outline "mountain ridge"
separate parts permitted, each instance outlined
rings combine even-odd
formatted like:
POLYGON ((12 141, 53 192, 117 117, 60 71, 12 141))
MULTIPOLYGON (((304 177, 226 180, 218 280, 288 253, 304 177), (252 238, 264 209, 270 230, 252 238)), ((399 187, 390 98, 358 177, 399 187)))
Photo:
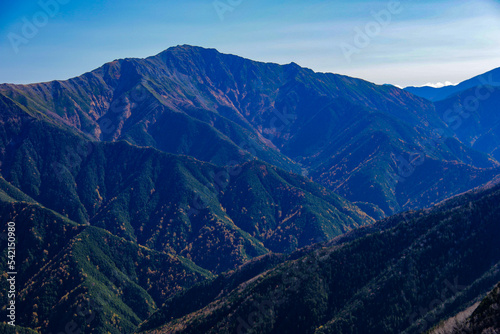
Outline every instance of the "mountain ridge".
MULTIPOLYGON (((146 59, 130 58, 112 61, 93 71, 70 80, 28 85, 0 85, 0 92, 33 113, 40 113, 54 122, 68 126, 95 141, 125 141, 138 146, 150 146, 169 153, 188 155, 220 166, 239 164, 257 158, 291 172, 307 175, 348 199, 366 207, 378 218, 404 210, 424 207, 468 189, 452 189, 432 199, 408 201, 396 188, 401 168, 398 161, 415 152, 441 164, 438 169, 450 168, 455 160, 470 166, 453 171, 471 182, 471 187, 479 186, 480 182, 467 176, 467 169, 479 167, 477 173, 488 176, 490 172, 483 169, 499 166, 495 160, 454 140, 453 133, 442 119, 432 103, 392 86, 379 86, 363 80, 330 73, 317 73, 294 64, 282 65, 254 61, 208 49, 184 45, 171 48, 146 59), (436 128, 451 139, 429 150, 426 143, 436 128), (368 184, 374 185, 369 195, 359 191, 368 184), (393 175, 382 179, 375 174, 393 175), (380 151, 381 141, 387 142, 380 151), (350 154, 356 149, 357 155, 350 154)), ((435 180, 427 180, 423 188, 432 186, 435 180)))
POLYGON ((500 279, 498 248, 493 235, 500 233, 497 224, 500 187, 490 189, 471 192, 448 201, 433 209, 399 214, 378 223, 353 239, 347 238, 337 246, 327 243, 313 249, 303 257, 277 265, 274 269, 262 272, 191 313, 173 316, 174 310, 167 307, 172 303, 196 303, 196 299, 169 300, 160 310, 165 323, 159 327, 155 317, 155 328, 150 328, 142 333, 195 333, 201 331, 205 333, 264 333, 287 332, 316 333, 422 333, 449 315, 453 315, 482 299, 500 279), (381 261, 386 255, 389 259, 383 265, 381 261))
POLYGON ((446 86, 439 88, 427 86, 420 87, 410 86, 403 89, 411 93, 435 102, 443 100, 472 88, 489 86, 500 87, 500 68, 496 68, 467 80, 463 81, 456 85, 446 86))
MULTIPOLYGON (((292 63, 286 65, 258 62, 204 48, 183 45, 168 49, 152 57, 118 59, 70 80, 24 85, 0 84, 0 215, 8 221, 19 221, 19 256, 26 259, 19 268, 19 324, 44 332, 61 332, 72 320, 81 332, 119 334, 167 326, 167 331, 229 333, 239 327, 262 334, 294 330, 303 333, 350 333, 371 331, 417 333, 477 302, 499 281, 497 253, 498 179, 500 169, 495 148, 497 124, 494 111, 496 96, 471 113, 469 124, 458 128, 443 115, 457 104, 465 108, 468 90, 436 104, 403 90, 337 74, 315 72, 292 63), (272 321, 254 326, 246 316, 275 302, 272 321), (465 287, 441 300, 439 307, 427 307, 444 286, 465 287), (81 307, 91 308, 86 317, 77 316, 81 307)), ((7 303, 4 280, 0 299, 7 303)))

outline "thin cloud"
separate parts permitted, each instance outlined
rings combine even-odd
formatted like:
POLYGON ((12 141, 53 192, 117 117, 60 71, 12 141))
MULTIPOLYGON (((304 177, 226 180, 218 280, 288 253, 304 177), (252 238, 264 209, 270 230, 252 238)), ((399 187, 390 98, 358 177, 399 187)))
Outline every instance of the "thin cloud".
POLYGON ((428 83, 424 85, 423 85, 419 87, 426 87, 441 88, 447 86, 455 86, 458 84, 455 84, 449 81, 445 81, 444 83, 440 82, 434 83, 428 83))

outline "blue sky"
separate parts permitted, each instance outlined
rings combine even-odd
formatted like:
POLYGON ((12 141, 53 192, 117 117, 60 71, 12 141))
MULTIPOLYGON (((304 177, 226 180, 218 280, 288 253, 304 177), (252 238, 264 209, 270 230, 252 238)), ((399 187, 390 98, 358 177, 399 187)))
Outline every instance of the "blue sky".
POLYGON ((112 0, 40 0, 44 3, 60 1, 47 16, 37 1, 19 1, 2 4, 0 14, 0 82, 27 83, 70 78, 91 70, 117 58, 145 57, 156 54, 171 46, 186 44, 215 48, 222 52, 235 54, 255 60, 280 63, 294 62, 317 71, 338 73, 362 78, 379 84, 388 83, 403 86, 442 82, 457 83, 473 76, 500 66, 500 0, 408 0, 396 1, 400 6, 390 7, 393 1, 363 0, 340 1, 298 0, 219 0, 219 13, 213 0, 154 0, 150 1, 112 0), (383 24, 377 22, 374 13, 386 13, 383 24), (27 24, 38 24, 35 33, 26 28, 27 24), (370 34, 361 39, 359 31, 366 34, 367 28, 370 34))

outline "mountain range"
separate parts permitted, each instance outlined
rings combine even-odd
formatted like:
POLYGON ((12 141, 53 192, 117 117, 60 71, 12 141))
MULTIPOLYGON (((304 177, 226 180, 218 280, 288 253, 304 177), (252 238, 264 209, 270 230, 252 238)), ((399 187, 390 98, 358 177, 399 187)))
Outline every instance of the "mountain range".
MULTIPOLYGON (((448 315, 452 315, 479 302, 500 279, 500 245, 497 241, 500 236, 499 216, 500 186, 469 193, 447 201, 431 209, 395 215, 354 233, 317 246, 304 254, 299 254, 269 270, 265 266, 247 280, 242 279, 237 286, 232 278, 219 278, 203 286, 204 293, 192 294, 189 290, 168 300, 158 313, 143 324, 139 332, 152 333, 424 333, 448 315), (215 290, 209 298, 207 291, 215 290)), ((497 289, 476 310, 472 318, 472 326, 484 317, 476 314, 486 313, 497 327, 499 322, 490 313, 498 314, 498 308, 492 307, 499 298, 497 289)), ((246 267, 232 275, 244 277, 246 267)))
POLYGON ((219 165, 234 165, 256 158, 291 172, 300 173, 362 207, 376 219, 404 210, 426 207, 486 182, 496 173, 498 162, 489 156, 491 152, 471 149, 470 143, 461 143, 433 103, 392 86, 378 86, 362 80, 331 74, 317 73, 294 64, 284 65, 254 62, 236 56, 221 54, 215 50, 188 46, 178 46, 146 59, 126 59, 113 61, 96 70, 74 79, 29 85, 0 85, 0 93, 37 117, 49 118, 51 122, 72 129, 92 141, 114 142, 124 140, 136 146, 153 147, 164 152, 186 155, 219 165), (415 169, 426 169, 431 176, 419 177, 415 169), (442 181, 440 193, 426 191, 442 181), (451 189, 447 186, 458 179, 462 181, 451 189), (413 189, 404 186, 411 183, 413 189))
MULTIPOLYGON (((69 326, 83 333, 131 333, 138 331, 193 333, 232 333, 240 327, 254 333, 375 333, 412 332, 428 329, 478 303, 498 283, 495 221, 499 162, 496 107, 500 96, 495 85, 477 86, 477 77, 437 102, 422 94, 335 74, 318 73, 293 63, 286 65, 259 62, 183 44, 146 59, 124 58, 69 80, 26 85, 0 84, 0 215, 3 221, 16 221, 18 270, 18 331, 65 332, 69 326), (429 305, 444 283, 467 287, 423 312, 409 312, 429 305), (245 316, 252 315, 255 304, 273 315, 255 327, 245 316)), ((2 281, 0 300, 7 306, 6 281, 2 281)), ((1 263, 0 271, 6 274, 6 263, 1 263)), ((483 323, 477 312, 474 324, 483 323)))

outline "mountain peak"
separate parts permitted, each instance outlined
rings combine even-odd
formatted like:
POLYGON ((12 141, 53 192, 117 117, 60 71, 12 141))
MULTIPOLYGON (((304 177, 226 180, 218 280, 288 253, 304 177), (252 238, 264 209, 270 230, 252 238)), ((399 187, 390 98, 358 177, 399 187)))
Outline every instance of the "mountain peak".
POLYGON ((213 52, 220 53, 214 48, 206 48, 198 46, 183 44, 184 45, 179 45, 170 47, 163 51, 157 55, 161 55, 165 53, 176 53, 174 54, 181 53, 195 53, 195 52, 199 53, 206 52, 213 52))

